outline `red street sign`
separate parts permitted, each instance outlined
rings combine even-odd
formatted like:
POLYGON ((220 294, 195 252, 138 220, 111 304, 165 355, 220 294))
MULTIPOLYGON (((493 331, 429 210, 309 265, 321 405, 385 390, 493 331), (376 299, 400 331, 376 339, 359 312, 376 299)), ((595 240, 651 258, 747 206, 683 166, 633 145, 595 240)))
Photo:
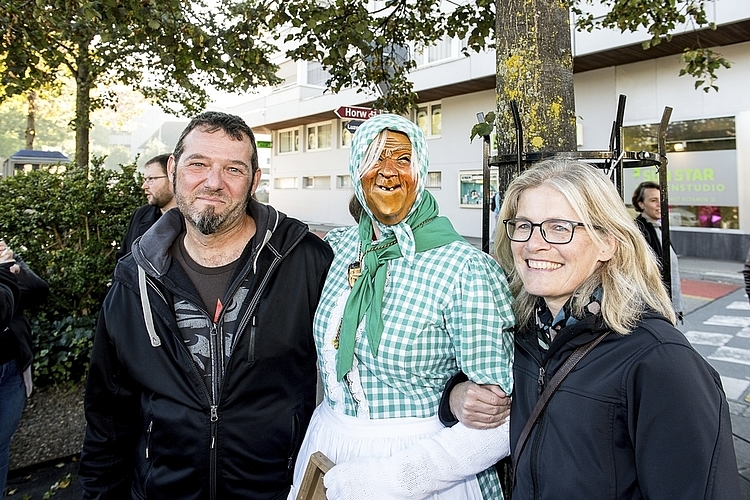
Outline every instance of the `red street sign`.
POLYGON ((337 109, 334 112, 339 118, 344 119, 352 119, 365 120, 381 113, 379 111, 368 108, 348 106, 342 106, 337 109))

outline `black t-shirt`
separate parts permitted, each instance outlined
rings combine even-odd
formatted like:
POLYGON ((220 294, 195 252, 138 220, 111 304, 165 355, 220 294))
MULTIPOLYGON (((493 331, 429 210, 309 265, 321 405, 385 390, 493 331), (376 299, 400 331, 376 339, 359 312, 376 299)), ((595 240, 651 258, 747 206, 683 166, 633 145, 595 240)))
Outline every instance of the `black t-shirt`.
POLYGON ((170 251, 186 273, 198 292, 213 322, 217 321, 223 307, 221 301, 225 294, 231 277, 239 259, 225 265, 217 267, 206 267, 197 263, 189 256, 184 243, 185 234, 182 234, 171 248, 170 251))

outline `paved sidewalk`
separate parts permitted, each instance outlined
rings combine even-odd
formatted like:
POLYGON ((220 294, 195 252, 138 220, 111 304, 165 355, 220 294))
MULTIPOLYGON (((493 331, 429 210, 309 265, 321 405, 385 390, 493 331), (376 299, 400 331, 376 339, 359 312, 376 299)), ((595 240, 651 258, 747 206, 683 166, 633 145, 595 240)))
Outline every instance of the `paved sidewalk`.
POLYGON ((679 258, 683 294, 687 309, 681 329, 693 345, 720 374, 729 405, 740 478, 740 486, 744 498, 750 499, 750 304, 744 290, 743 263, 739 262, 689 258, 679 258))

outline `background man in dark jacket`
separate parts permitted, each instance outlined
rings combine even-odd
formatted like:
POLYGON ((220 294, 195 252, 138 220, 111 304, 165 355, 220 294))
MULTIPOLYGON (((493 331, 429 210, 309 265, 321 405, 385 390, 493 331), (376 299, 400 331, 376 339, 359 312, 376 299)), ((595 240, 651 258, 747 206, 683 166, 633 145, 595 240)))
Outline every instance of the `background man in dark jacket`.
POLYGON ((141 187, 147 198, 147 204, 140 207, 134 212, 122 243, 116 254, 117 262, 129 252, 135 239, 141 236, 168 210, 176 206, 173 193, 173 188, 167 174, 167 164, 170 154, 162 154, 152 158, 145 164, 144 181, 141 187))
MULTIPOLYGON (((660 185, 650 181, 645 181, 638 185, 632 197, 633 208, 639 213, 635 221, 638 228, 656 257, 659 266, 663 268, 663 255, 661 235, 661 206, 660 185)), ((673 307, 680 321, 685 310, 678 268, 679 264, 677 256, 670 245, 670 253, 671 279, 665 285, 671 296, 673 307)))
POLYGON ((315 404, 316 359, 311 323, 333 251, 306 226, 251 198, 260 178, 254 134, 239 117, 208 111, 194 118, 184 131, 167 166, 179 210, 168 211, 133 246, 131 254, 117 264, 113 285, 105 300, 95 336, 85 400, 87 426, 79 472, 85 498, 284 499, 288 493, 297 453, 315 404))

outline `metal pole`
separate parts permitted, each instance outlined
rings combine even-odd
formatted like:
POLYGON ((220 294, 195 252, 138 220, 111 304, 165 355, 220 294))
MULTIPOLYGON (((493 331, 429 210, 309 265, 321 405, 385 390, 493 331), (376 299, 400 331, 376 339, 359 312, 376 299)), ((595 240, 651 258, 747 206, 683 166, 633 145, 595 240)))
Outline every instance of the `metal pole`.
POLYGON ((624 163, 621 157, 623 150, 624 152, 623 139, 623 125, 626 97, 622 93, 619 97, 615 124, 613 132, 615 142, 614 140, 613 159, 615 168, 614 177, 615 185, 617 188, 621 198, 623 198, 624 193, 623 178, 623 167, 624 163))
POLYGON ((482 214, 482 251, 489 253, 490 223, 490 168, 489 164, 490 152, 490 136, 483 136, 483 163, 482 214))
POLYGON ((672 298, 671 267, 671 245, 670 230, 667 168, 668 162, 666 152, 666 135, 669 122, 671 116, 672 108, 665 107, 659 126, 658 135, 658 150, 660 157, 660 163, 658 167, 659 181, 661 200, 661 210, 662 256, 662 275, 663 281, 666 285, 668 293, 672 298))

